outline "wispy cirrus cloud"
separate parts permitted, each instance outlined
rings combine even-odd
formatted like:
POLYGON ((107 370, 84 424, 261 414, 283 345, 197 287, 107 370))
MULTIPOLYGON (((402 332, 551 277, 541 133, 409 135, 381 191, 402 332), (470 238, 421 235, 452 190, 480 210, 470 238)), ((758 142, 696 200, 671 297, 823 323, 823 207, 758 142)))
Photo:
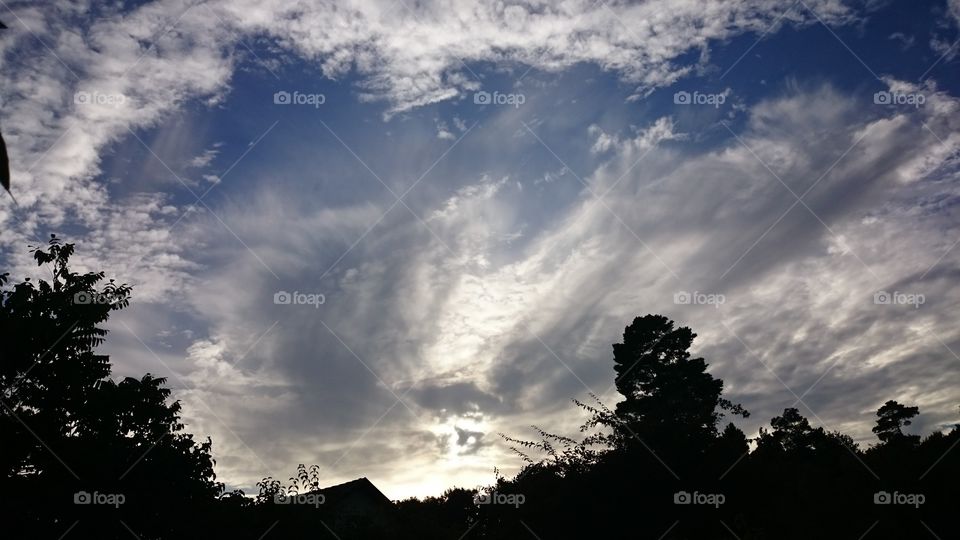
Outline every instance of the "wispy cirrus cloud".
MULTIPOLYGON (((674 134, 666 117, 627 134, 609 134, 584 126, 583 137, 608 142, 605 160, 582 176, 588 187, 548 227, 515 237, 523 222, 520 194, 537 179, 480 177, 441 201, 413 209, 424 221, 403 212, 366 237, 338 269, 320 279, 316 269, 287 265, 279 252, 266 258, 281 269, 282 284, 254 279, 249 266, 207 293, 230 301, 197 306, 217 337, 239 357, 268 326, 272 330, 240 364, 255 372, 266 365, 283 381, 289 407, 269 434, 257 434, 258 410, 227 411, 227 423, 249 435, 244 440, 271 464, 318 456, 339 479, 367 473, 384 476, 400 492, 426 493, 451 483, 470 484, 511 459, 503 447, 490 441, 494 431, 520 433, 529 422, 570 430, 579 420, 568 400, 593 391, 614 402, 608 348, 633 315, 660 311, 697 330, 699 351, 726 382, 730 395, 756 414, 743 425, 748 432, 795 403, 813 420, 868 440, 870 414, 887 398, 917 403, 927 412, 922 429, 934 429, 955 419, 954 351, 960 339, 950 323, 949 308, 958 301, 949 283, 959 255, 949 250, 957 225, 948 201, 955 200, 959 139, 935 135, 955 131, 957 99, 935 89, 890 80, 890 89, 921 91, 928 97, 928 108, 893 109, 822 86, 789 89, 748 109, 743 130, 718 147, 695 149, 674 134), (324 292, 327 302, 318 310, 305 306, 268 306, 276 287, 324 292), (685 291, 724 295, 721 306, 676 304, 674 294, 685 291), (875 303, 875 293, 924 294, 922 306, 875 303), (420 479, 392 473, 402 464, 439 475, 420 479), (268 442, 279 432, 300 443, 294 452, 268 442), (310 412, 335 408, 340 412, 328 419, 310 412)), ((259 224, 252 248, 271 254, 272 238, 291 234, 278 215, 290 215, 292 203, 246 206, 241 212, 259 224)), ((226 476, 248 483, 249 451, 219 462, 226 476)), ((551 136, 529 134, 513 140, 527 152, 550 154, 551 136)), ((299 241, 296 260, 327 260, 327 248, 299 241)), ((206 374, 211 399, 228 399, 217 388, 215 372, 206 374)), ((243 268, 239 259, 212 266, 243 268)), ((222 440, 231 434, 206 423, 222 440)), ((511 128, 481 136, 499 139, 511 128)))
MULTIPOLYGON (((743 427, 749 432, 799 398, 809 417, 868 441, 868 418, 882 400, 893 398, 921 405, 925 430, 954 421, 958 336, 949 321, 958 299, 950 286, 956 274, 957 99, 949 83, 911 83, 881 72, 887 92, 925 97, 920 108, 878 104, 833 71, 802 85, 775 68, 750 75, 756 97, 718 83, 730 107, 703 110, 658 102, 657 89, 717 73, 711 54, 738 37, 749 36, 724 68, 748 69, 760 55, 753 42, 791 28, 864 22, 859 4, 825 0, 792 6, 775 1, 602 3, 320 2, 307 9, 269 1, 191 3, 171 0, 124 8, 89 4, 14 5, 2 43, 3 130, 15 159, 14 178, 23 209, 2 208, 4 260, 19 274, 35 271, 22 245, 59 228, 80 244, 81 266, 136 279, 136 305, 120 316, 108 343, 119 373, 168 375, 194 434, 213 435, 220 479, 248 489, 265 474, 282 475, 297 463, 318 462, 331 482, 369 475, 391 495, 423 494, 488 480, 494 464, 509 471, 511 460, 494 433, 520 434, 530 422, 563 431, 579 422, 567 400, 594 391, 613 401, 609 346, 634 315, 661 311, 701 333, 697 344, 732 396, 756 414, 743 427), (259 107, 295 71, 310 69, 309 81, 344 94, 345 120, 320 107, 302 115, 317 131, 290 128, 259 107), (496 80, 526 97, 523 107, 472 107, 470 93, 496 80), (321 306, 273 303, 278 291, 325 295, 321 306), (878 292, 924 294, 923 306, 873 303, 878 292), (724 295, 720 306, 674 303, 680 292, 724 295), (585 82, 561 78, 586 64, 595 66, 585 82), (202 120, 229 124, 204 138, 202 120)), ((842 55, 850 50, 821 28, 842 55)))

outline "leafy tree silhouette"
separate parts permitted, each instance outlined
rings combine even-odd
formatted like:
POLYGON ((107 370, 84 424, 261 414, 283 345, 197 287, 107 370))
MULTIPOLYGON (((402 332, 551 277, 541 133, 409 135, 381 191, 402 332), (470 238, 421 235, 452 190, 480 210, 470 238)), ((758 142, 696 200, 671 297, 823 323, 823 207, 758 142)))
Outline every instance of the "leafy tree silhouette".
POLYGON ((75 247, 52 235, 47 247, 31 250, 38 265, 50 268, 51 280, 24 281, 7 289, 8 273, 0 277, 0 340, 4 349, 0 378, 3 391, 0 427, 4 442, 0 451, 3 492, 20 494, 7 505, 19 518, 6 532, 12 538, 60 537, 70 527, 72 537, 127 538, 133 532, 142 538, 172 537, 198 531, 199 514, 215 501, 223 486, 214 481, 211 441, 196 443, 180 421, 180 404, 167 402, 170 395, 163 379, 148 374, 139 379, 127 378, 117 383, 109 378, 111 369, 108 357, 94 353, 108 332, 100 326, 114 312, 129 305, 131 287, 105 280, 104 272, 73 273, 69 263, 75 247))
MULTIPOLYGON (((625 329, 623 342, 613 346, 617 388, 625 398, 612 410, 597 400, 597 406, 575 402, 591 414, 580 430, 602 429, 578 441, 537 428, 539 442, 503 436, 527 464, 515 478, 498 482, 497 490, 525 495, 526 503, 520 507, 480 508, 476 530, 485 538, 516 538, 533 533, 540 537, 741 538, 859 538, 870 528, 870 538, 906 538, 924 534, 925 525, 944 534, 955 529, 947 509, 960 495, 954 478, 960 461, 950 445, 960 443, 960 427, 947 434, 936 432, 918 446, 895 447, 888 443, 863 451, 850 436, 813 425, 793 406, 771 420, 770 430, 761 428, 753 452, 744 433, 730 422, 720 431, 723 412, 746 416, 746 411, 722 397, 723 383, 706 372, 706 361, 688 354, 695 334, 658 314, 638 318, 625 329), (884 492, 927 495, 925 506, 885 505, 874 499, 884 492), (724 504, 712 506, 692 502, 693 495, 724 495, 724 504)), ((881 432, 901 441, 900 427, 917 413, 915 408, 887 405, 879 415, 881 432)))
POLYGON ((528 464, 515 480, 504 482, 497 488, 506 493, 523 494, 529 502, 514 510, 504 504, 482 509, 480 519, 499 526, 482 530, 496 539, 529 534, 528 528, 545 537, 578 535, 595 536, 600 529, 604 535, 653 535, 654 539, 668 530, 693 537, 726 534, 720 522, 690 517, 702 509, 674 504, 674 497, 686 491, 719 492, 718 479, 729 466, 748 452, 747 437, 731 423, 720 432, 719 426, 725 412, 746 417, 748 411, 722 397, 723 383, 707 372, 704 358, 692 358, 689 350, 696 335, 687 327, 676 328, 674 322, 664 316, 652 314, 637 318, 624 330, 622 342, 612 346, 616 389, 625 398, 612 410, 593 395, 596 405, 573 401, 591 415, 580 430, 591 433, 579 441, 536 428, 540 442, 504 437, 528 464), (641 510, 647 518, 641 522, 628 518, 641 510), (530 452, 546 453, 545 459, 535 460, 530 452))
POLYGON ((700 447, 716 437, 718 423, 723 416, 723 410, 745 417, 749 415, 742 407, 722 398, 723 382, 706 372, 707 364, 703 358, 691 358, 689 350, 696 335, 687 327, 674 328, 674 322, 663 316, 653 314, 637 318, 624 330, 623 343, 613 344, 616 389, 626 398, 617 404, 615 432, 622 441, 633 441, 637 432, 658 440, 671 441, 677 448, 692 444, 700 447))
POLYGON ((911 419, 919 414, 919 408, 915 406, 909 407, 902 405, 896 401, 890 400, 878 409, 877 414, 878 419, 876 425, 872 430, 882 443, 889 443, 896 440, 909 440, 910 443, 915 444, 919 442, 919 436, 911 435, 905 435, 902 431, 902 427, 911 425, 911 419))

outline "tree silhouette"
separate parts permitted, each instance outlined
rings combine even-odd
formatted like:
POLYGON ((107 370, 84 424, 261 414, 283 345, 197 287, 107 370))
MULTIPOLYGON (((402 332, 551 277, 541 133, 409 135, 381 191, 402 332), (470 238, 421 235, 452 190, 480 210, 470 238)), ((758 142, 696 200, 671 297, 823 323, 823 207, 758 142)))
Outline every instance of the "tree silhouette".
POLYGON ((529 503, 514 509, 504 505, 482 508, 480 529, 494 538, 506 538, 529 534, 528 527, 544 537, 597 536, 599 521, 604 535, 661 535, 687 510, 674 531, 693 537, 723 534, 720 522, 690 519, 689 508, 674 504, 674 496, 686 489, 718 492, 717 479, 749 450, 744 433, 731 423, 720 432, 719 423, 725 411, 744 417, 749 413, 722 397, 723 383, 706 372, 707 364, 703 358, 692 358, 689 350, 696 335, 687 327, 675 328, 674 322, 661 315, 640 316, 624 329, 623 342, 612 346, 616 388, 625 398, 612 410, 593 395, 596 405, 574 401, 591 415, 580 431, 599 429, 579 441, 536 428, 540 442, 504 437, 528 464, 514 480, 502 482, 497 488, 505 493, 523 494, 529 503), (647 518, 641 523, 627 518, 641 510, 647 518), (544 459, 534 460, 533 453, 546 455, 544 459), (501 524, 491 529, 483 525, 490 522, 501 524))
POLYGON ((911 419, 919 414, 919 408, 915 406, 911 407, 904 406, 894 400, 889 400, 877 410, 877 420, 876 425, 872 430, 883 443, 889 443, 895 440, 902 440, 906 439, 912 442, 918 442, 920 437, 911 435, 903 435, 902 428, 911 424, 911 419))
POLYGON ((145 538, 171 537, 199 519, 190 519, 216 499, 223 487, 214 481, 211 441, 196 443, 180 421, 180 404, 167 402, 171 391, 163 386, 166 380, 148 374, 139 379, 127 378, 117 383, 110 379, 110 359, 95 352, 108 333, 102 326, 111 313, 129 305, 131 287, 105 280, 104 272, 75 273, 69 266, 75 248, 52 235, 47 247, 31 250, 38 265, 50 269, 51 280, 24 281, 7 289, 8 275, 0 276, 0 339, 4 352, 0 375, 3 391, 0 427, 4 442, 1 453, 3 492, 22 494, 10 505, 18 511, 18 525, 9 532, 29 532, 29 537, 59 536, 75 520, 74 535, 129 536, 131 530, 145 538), (118 504, 98 505, 94 493, 108 498, 118 504))
MULTIPOLYGON (((11 445, 4 445, 3 466, 8 475, 32 470, 38 473, 61 467, 43 447, 42 441, 73 435, 89 415, 88 402, 100 383, 110 374, 108 358, 94 353, 94 348, 102 342, 107 331, 97 326, 107 319, 109 312, 127 306, 130 287, 111 283, 99 290, 95 288, 104 278, 103 273, 76 274, 69 271, 68 262, 74 250, 73 244, 64 244, 52 234, 47 252, 35 247, 32 251, 37 264, 51 266, 52 280, 34 283, 28 279, 3 292, 0 313, 0 340, 5 350, 0 376, 3 391, 5 432, 19 434, 11 445), (28 430, 34 430, 38 436, 32 437, 28 430)), ((0 276, 0 287, 8 282, 8 273, 0 276)))
MULTIPOLYGON (((480 508, 476 528, 486 538, 516 538, 533 532, 540 537, 744 538, 859 538, 870 528, 870 538, 902 538, 922 535, 924 525, 943 533, 954 529, 947 507, 960 496, 955 477, 960 461, 949 445, 960 444, 960 427, 947 434, 936 432, 916 447, 894 448, 887 443, 863 452, 850 436, 813 425, 793 406, 771 420, 769 429, 760 428, 753 452, 744 433, 732 423, 718 430, 723 412, 745 415, 746 411, 722 397, 723 383, 706 372, 706 361, 689 355, 694 333, 657 314, 635 319, 625 330, 623 342, 614 345, 615 384, 624 398, 613 410, 600 403, 592 405, 576 402, 592 415, 581 429, 604 428, 607 434, 592 434, 579 441, 537 428, 539 442, 504 437, 527 464, 515 478, 498 483, 497 490, 525 495, 526 503, 520 507, 480 508), (874 498, 883 493, 925 494, 926 507, 885 506, 874 498), (689 502, 695 493, 724 497, 725 502, 712 507, 689 502)), ((880 415, 884 433, 896 434, 916 413, 912 407, 887 406, 880 415)))
POLYGON ((674 322, 663 316, 653 314, 637 318, 624 330, 622 343, 613 344, 616 389, 626 398, 616 405, 617 424, 615 430, 621 441, 631 441, 637 433, 655 440, 669 441, 678 448, 692 443, 699 447, 716 437, 723 410, 745 417, 749 414, 741 407, 722 398, 723 382, 706 372, 706 361, 702 358, 691 358, 689 350, 696 335, 687 327, 674 328, 674 322))

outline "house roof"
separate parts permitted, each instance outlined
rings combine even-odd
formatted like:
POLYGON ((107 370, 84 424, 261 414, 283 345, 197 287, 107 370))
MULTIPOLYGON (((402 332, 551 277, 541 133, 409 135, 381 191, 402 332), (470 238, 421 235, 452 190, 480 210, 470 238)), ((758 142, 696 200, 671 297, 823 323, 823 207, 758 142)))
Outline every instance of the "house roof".
POLYGON ((361 502, 374 505, 392 508, 393 504, 376 486, 365 477, 362 477, 351 481, 317 490, 314 492, 323 494, 325 498, 325 504, 329 508, 335 508, 341 505, 355 505, 361 502))

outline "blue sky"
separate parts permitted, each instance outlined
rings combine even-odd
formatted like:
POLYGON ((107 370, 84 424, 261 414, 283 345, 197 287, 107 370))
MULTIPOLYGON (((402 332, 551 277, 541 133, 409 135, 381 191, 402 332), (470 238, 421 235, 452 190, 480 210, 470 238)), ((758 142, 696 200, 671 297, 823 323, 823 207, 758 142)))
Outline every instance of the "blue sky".
POLYGON ((715 2, 324 2, 296 10, 279 1, 160 1, 139 3, 7 3, 3 12, 0 122, 12 156, 13 190, 22 206, 0 203, 0 263, 17 278, 35 274, 25 247, 53 231, 78 244, 81 265, 135 285, 134 304, 111 321, 108 345, 117 377, 151 372, 169 379, 193 434, 213 437, 219 479, 249 491, 262 476, 284 477, 299 463, 318 463, 331 484, 366 475, 392 499, 491 482, 495 466, 508 473, 521 466, 496 433, 523 436, 534 423, 555 433, 573 431, 583 418, 569 400, 594 393, 613 404, 611 347, 633 316, 661 312, 698 331, 697 350, 725 382, 727 394, 754 414, 739 424, 749 436, 786 407, 797 406, 815 423, 852 434, 861 445, 872 444, 871 417, 887 398, 920 405, 919 433, 957 423, 960 335, 955 327, 958 219, 960 5, 955 1, 742 0, 715 2), (277 292, 324 295, 320 305, 274 303, 277 292), (302 96, 303 104, 274 102, 285 95, 302 96))

